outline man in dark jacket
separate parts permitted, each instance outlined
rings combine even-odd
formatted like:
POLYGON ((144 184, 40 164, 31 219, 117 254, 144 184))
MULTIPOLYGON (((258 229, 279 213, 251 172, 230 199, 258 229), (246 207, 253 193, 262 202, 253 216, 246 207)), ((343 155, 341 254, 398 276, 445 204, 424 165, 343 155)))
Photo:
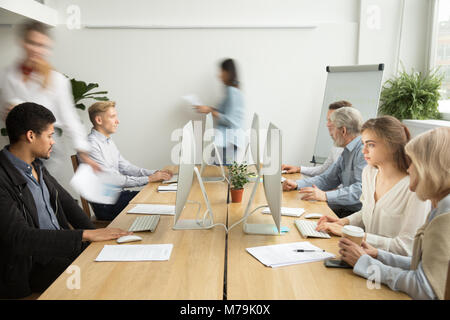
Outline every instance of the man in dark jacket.
POLYGON ((39 158, 48 158, 52 150, 55 118, 49 109, 33 103, 24 103, 15 107, 8 115, 6 123, 10 144, 0 151, 0 298, 17 298, 26 296, 34 292, 42 292, 53 282, 92 241, 101 241, 114 239, 130 233, 114 228, 96 229, 88 218, 70 195, 46 170, 39 158))

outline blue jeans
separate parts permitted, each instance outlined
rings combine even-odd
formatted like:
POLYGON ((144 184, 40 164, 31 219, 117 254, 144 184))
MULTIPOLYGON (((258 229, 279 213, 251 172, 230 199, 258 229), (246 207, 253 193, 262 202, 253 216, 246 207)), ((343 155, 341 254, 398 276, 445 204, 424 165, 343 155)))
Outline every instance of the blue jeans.
POLYGON ((90 203, 98 220, 105 220, 110 221, 114 219, 129 203, 138 193, 138 191, 131 191, 125 190, 121 192, 121 193, 115 205, 94 203, 90 203))

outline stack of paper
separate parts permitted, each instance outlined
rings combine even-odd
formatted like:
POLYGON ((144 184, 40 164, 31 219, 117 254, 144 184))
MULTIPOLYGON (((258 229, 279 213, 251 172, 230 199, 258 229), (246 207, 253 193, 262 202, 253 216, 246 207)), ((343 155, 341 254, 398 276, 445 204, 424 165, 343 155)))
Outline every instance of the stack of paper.
POLYGON ((177 190, 177 183, 173 183, 173 184, 161 186, 158 186, 158 192, 176 192, 177 190))
POLYGON ((168 215, 174 215, 175 213, 175 206, 173 205, 168 205, 148 204, 137 204, 132 209, 128 211, 128 213, 141 214, 149 214, 168 215))
MULTIPOLYGON (((305 209, 303 208, 297 208, 281 207, 281 214, 285 216, 293 216, 298 217, 302 215, 305 211, 305 209)), ((261 212, 265 214, 269 214, 271 213, 270 208, 266 208, 261 212)))
POLYGON ((174 244, 159 244, 157 245, 105 245, 100 253, 94 261, 166 261, 170 259, 171 252, 174 244))
POLYGON ((297 242, 293 243, 289 243, 277 245, 255 247, 246 249, 249 253, 266 266, 274 268, 284 266, 313 262, 319 261, 334 257, 336 255, 326 252, 324 252, 319 248, 313 245, 309 242, 297 242), (298 252, 294 250, 301 250, 299 249, 308 250, 313 250, 317 252, 298 252))

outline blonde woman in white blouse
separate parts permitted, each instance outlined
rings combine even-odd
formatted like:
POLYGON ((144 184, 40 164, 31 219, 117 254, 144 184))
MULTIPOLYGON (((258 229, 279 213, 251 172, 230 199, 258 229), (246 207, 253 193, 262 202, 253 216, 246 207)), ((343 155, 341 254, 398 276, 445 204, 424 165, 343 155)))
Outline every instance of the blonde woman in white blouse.
POLYGON ((362 140, 364 144, 363 153, 368 164, 362 174, 362 193, 361 197, 362 209, 354 214, 342 219, 324 216, 319 220, 317 230, 330 232, 340 237, 342 228, 346 224, 359 226, 365 229, 367 242, 377 248, 401 255, 411 256, 414 237, 418 228, 424 224, 427 214, 430 210, 432 204, 428 201, 421 201, 414 192, 409 191, 409 178, 407 171, 410 162, 405 153, 404 147, 411 137, 407 128, 396 118, 389 116, 384 116, 374 119, 370 119, 362 126, 362 140))

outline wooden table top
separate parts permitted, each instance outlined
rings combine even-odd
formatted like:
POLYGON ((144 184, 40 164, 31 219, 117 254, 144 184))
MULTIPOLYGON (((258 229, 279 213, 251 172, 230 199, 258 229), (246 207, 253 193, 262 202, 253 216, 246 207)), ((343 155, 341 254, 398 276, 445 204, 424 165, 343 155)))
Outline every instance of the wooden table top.
MULTIPOLYGON (((245 248, 267 245, 301 241, 307 241, 338 256, 338 236, 327 239, 303 239, 294 224, 295 217, 282 217, 282 225, 290 228, 289 234, 279 236, 248 235, 243 233, 241 223, 232 229, 227 236, 223 227, 217 226, 210 230, 172 230, 174 216, 162 216, 155 233, 145 232, 136 233, 144 238, 134 244, 173 244, 173 250, 169 261, 157 262, 94 262, 104 245, 116 244, 115 240, 93 243, 71 264, 80 268, 80 289, 70 289, 67 283, 74 274, 63 273, 38 299, 209 299, 223 300, 224 272, 227 271, 226 286, 228 299, 410 299, 407 295, 392 291, 383 284, 380 289, 367 289, 366 280, 356 275, 349 269, 327 268, 320 262, 275 268, 266 267, 248 253, 245 248)), ((214 214, 215 222, 231 225, 242 218, 253 184, 247 184, 242 204, 226 204, 228 188, 226 183, 204 183, 214 214)), ((125 213, 137 203, 150 203, 175 204, 175 193, 157 193, 158 183, 151 183, 144 187, 140 192, 109 226, 128 229, 137 215, 125 213)), ((283 193, 283 206, 305 208, 308 213, 313 212, 335 215, 324 202, 312 202, 302 201, 300 194, 294 191, 283 193)), ((202 213, 206 208, 197 180, 195 177, 189 199, 202 202, 202 213)), ((258 212, 249 217, 248 222, 272 223, 272 217, 258 212)), ((261 183, 254 199, 253 208, 266 202, 261 183)), ((197 209, 196 204, 187 204, 181 218, 193 218, 197 209)), ((205 175, 217 175, 219 171, 215 168, 208 168, 205 175)), ((283 175, 288 178, 299 178, 300 175, 283 175)))
MULTIPOLYGON (((169 261, 129 262, 94 262, 104 245, 118 244, 114 241, 94 242, 71 264, 79 267, 81 275, 80 289, 68 289, 66 283, 73 274, 63 273, 38 299, 174 299, 223 299, 224 268, 225 250, 225 229, 218 226, 210 230, 172 230, 174 216, 162 216, 154 233, 146 232, 135 233, 144 239, 141 241, 128 244, 173 244, 173 250, 169 261)), ((210 199, 216 223, 226 223, 227 205, 227 183, 206 183, 206 189, 210 199)), ((140 193, 140 197, 148 199, 145 203, 170 203, 175 204, 175 193, 156 193, 157 182, 147 185, 140 193)), ((109 226, 125 229, 129 228, 137 215, 125 213, 135 205, 131 202, 109 226)), ((197 179, 195 177, 189 199, 202 202, 202 213, 205 207, 197 179)), ((194 218, 197 208, 196 204, 187 204, 181 218, 194 218)))

